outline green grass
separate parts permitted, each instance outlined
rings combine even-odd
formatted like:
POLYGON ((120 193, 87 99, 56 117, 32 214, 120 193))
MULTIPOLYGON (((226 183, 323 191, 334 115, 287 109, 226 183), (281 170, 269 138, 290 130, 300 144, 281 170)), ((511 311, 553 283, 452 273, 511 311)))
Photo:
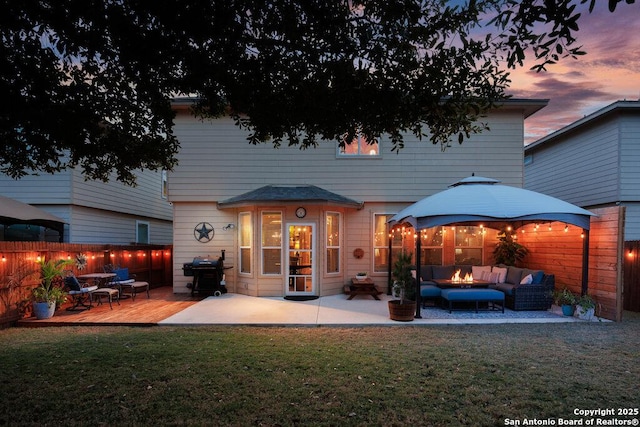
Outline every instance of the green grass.
POLYGON ((482 426, 505 425, 505 419, 582 419, 572 414, 574 409, 637 408, 640 404, 640 315, 627 312, 623 323, 587 323, 569 324, 343 328, 173 327, 134 328, 116 327, 74 327, 0 330, 0 425, 235 425, 240 426, 343 425, 465 425, 482 426))

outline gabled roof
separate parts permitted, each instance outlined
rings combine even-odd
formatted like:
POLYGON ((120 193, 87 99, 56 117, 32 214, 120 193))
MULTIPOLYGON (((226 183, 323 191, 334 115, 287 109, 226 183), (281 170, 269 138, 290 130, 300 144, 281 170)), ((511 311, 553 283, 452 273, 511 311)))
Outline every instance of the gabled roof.
POLYGON ((537 148, 551 143, 561 137, 577 129, 583 128, 596 121, 605 118, 610 115, 624 111, 636 111, 640 112, 640 101, 628 101, 618 101, 608 105, 546 136, 525 146, 525 153, 526 153, 537 148))
POLYGON ((222 209, 227 208, 233 208, 242 206, 278 204, 288 202, 304 202, 314 204, 324 204, 362 209, 363 203, 334 193, 313 185, 296 185, 284 186, 268 185, 228 199, 218 202, 218 208, 222 209))

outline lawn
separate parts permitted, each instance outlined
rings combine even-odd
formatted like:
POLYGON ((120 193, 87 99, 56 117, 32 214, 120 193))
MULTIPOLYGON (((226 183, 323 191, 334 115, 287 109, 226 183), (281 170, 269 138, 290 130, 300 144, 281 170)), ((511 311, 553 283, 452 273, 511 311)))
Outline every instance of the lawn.
MULTIPOLYGON (((587 422, 595 416, 575 415, 574 410, 632 409, 640 407, 640 314, 627 312, 622 323, 520 324, 465 326, 416 326, 348 328, 238 327, 68 327, 33 329, 14 328, 0 331, 0 425, 233 425, 237 426, 346 425, 402 426, 407 425, 456 425, 495 426, 535 419, 560 425, 560 419, 587 422)), ((617 416, 629 421, 640 416, 617 416)))

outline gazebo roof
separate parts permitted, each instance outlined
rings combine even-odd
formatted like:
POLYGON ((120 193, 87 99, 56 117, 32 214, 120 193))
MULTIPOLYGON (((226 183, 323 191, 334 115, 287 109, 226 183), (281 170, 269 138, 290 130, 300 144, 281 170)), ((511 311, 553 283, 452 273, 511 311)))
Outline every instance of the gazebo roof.
POLYGON ((497 180, 478 176, 471 176, 451 185, 448 189, 425 198, 402 210, 389 221, 391 225, 407 222, 417 229, 421 229, 444 225, 457 224, 482 223, 494 229, 506 224, 511 224, 516 228, 526 223, 559 221, 589 230, 591 217, 596 215, 584 209, 559 199, 525 189, 502 185, 497 180))

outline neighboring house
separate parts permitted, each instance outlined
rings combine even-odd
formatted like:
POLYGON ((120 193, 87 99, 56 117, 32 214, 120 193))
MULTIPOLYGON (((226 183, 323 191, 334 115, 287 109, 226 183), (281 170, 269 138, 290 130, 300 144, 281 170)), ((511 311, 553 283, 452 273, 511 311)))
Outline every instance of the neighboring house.
MULTIPOLYGON (((357 140, 346 152, 339 150, 337 142, 322 142, 318 148, 303 150, 285 145, 276 150, 270 143, 256 146, 248 144, 246 132, 239 130, 229 118, 205 121, 193 117, 189 111, 190 100, 180 99, 174 102, 177 117, 174 131, 180 142, 179 163, 168 179, 168 195, 174 209, 174 293, 188 292, 192 277, 183 275, 183 265, 200 256, 216 259, 225 252, 226 279, 228 291, 255 296, 328 295, 340 293, 347 282, 359 272, 366 271, 381 289, 386 289, 388 267, 389 235, 387 220, 409 204, 447 188, 451 184, 473 174, 499 179, 505 185, 523 187, 523 159, 524 119, 547 105, 547 100, 508 100, 501 108, 491 111, 484 120, 491 130, 473 136, 461 145, 454 143, 444 152, 426 139, 419 141, 411 135, 406 136, 404 149, 397 153, 390 151, 391 143, 383 137, 373 146, 357 140)), ((480 238, 466 239, 478 231, 470 227, 456 233, 456 240, 437 237, 438 233, 435 229, 422 249, 430 262, 445 262, 467 256, 485 261, 491 255, 480 238)), ((392 247, 402 244, 402 236, 395 236, 392 247)))
MULTIPOLYGON (((145 171, 137 173, 137 187, 129 187, 114 180, 108 183, 97 181, 85 181, 79 170, 72 169, 51 175, 28 176, 15 180, 5 175, 0 175, 0 195, 33 205, 65 220, 64 242, 73 243, 91 243, 124 244, 137 243, 168 244, 172 243, 172 209, 166 197, 166 172, 145 171)), ((37 240, 58 241, 58 233, 40 227, 12 225, 7 228, 0 225, 0 240, 37 240)))
POLYGON ((640 240, 640 101, 617 101, 525 147, 525 185, 527 189, 553 196, 587 209, 619 205, 626 207, 625 240, 640 240))

